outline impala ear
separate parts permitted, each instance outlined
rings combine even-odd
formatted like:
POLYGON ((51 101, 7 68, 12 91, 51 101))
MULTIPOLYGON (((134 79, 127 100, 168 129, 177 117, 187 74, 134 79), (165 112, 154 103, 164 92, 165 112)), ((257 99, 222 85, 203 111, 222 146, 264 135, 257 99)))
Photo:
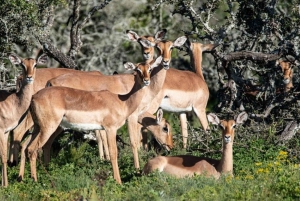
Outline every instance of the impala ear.
POLYGON ((182 36, 178 38, 173 42, 173 47, 180 47, 181 46, 186 42, 187 38, 186 36, 182 36))
POLYGON ((212 51, 213 50, 218 46, 220 45, 218 44, 202 44, 202 52, 212 51))
POLYGON ((48 59, 48 56, 46 54, 42 54, 42 55, 38 57, 37 62, 39 64, 46 64, 48 59))
POLYGON ((138 41, 138 40, 140 37, 136 32, 129 30, 127 30, 126 33, 128 37, 131 41, 138 41))
POLYGON ((160 41, 164 39, 167 32, 167 29, 162 29, 164 30, 158 31, 155 35, 155 40, 160 41))
POLYGON ((138 41, 143 47, 148 48, 156 46, 155 45, 155 43, 153 43, 150 41, 146 39, 141 39, 138 41))
POLYGON ((188 38, 187 38, 186 42, 184 44, 185 47, 189 50, 193 49, 192 48, 192 44, 188 38))
POLYGON ((157 57, 157 58, 154 63, 151 64, 151 68, 154 68, 160 65, 162 61, 162 56, 161 56, 157 57))
POLYGON ((160 108, 159 108, 156 114, 156 119, 158 125, 162 120, 163 116, 163 110, 160 108))
POLYGON ((245 122, 248 118, 248 114, 244 111, 245 112, 241 112, 237 117, 235 121, 236 121, 236 124, 241 124, 245 122))
POLYGON ((126 70, 133 70, 137 67, 132 63, 130 62, 126 62, 125 64, 124 62, 124 66, 126 70))
POLYGON ((220 121, 218 117, 216 117, 218 116, 213 113, 209 113, 207 116, 209 122, 210 122, 215 125, 219 125, 220 123, 220 121))
POLYGON ((12 64, 17 65, 21 63, 22 61, 20 57, 14 54, 10 54, 9 56, 9 60, 10 60, 12 64))

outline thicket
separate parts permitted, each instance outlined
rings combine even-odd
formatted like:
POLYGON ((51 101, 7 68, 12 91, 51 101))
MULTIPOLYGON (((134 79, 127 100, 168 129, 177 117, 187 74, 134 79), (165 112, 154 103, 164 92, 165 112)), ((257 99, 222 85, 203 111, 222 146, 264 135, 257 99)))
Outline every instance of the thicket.
MULTIPOLYGON (((39 182, 34 184, 28 176, 23 183, 14 182, 17 176, 17 168, 9 168, 9 176, 10 186, 6 189, 0 189, 0 198, 11 200, 19 199, 54 200, 79 200, 83 199, 124 200, 150 199, 159 200, 223 200, 234 199, 257 200, 261 198, 266 200, 299 199, 300 194, 299 183, 299 138, 297 134, 299 126, 299 83, 300 5, 297 0, 239 0, 235 1, 225 0, 192 1, 182 0, 178 1, 168 0, 161 1, 153 0, 128 0, 124 1, 108 0, 97 2, 92 1, 38 0, 29 1, 23 0, 4 0, 0 8, 0 57, 1 87, 6 89, 12 86, 18 71, 8 63, 7 56, 11 51, 25 57, 35 57, 42 50, 53 58, 48 65, 54 67, 60 66, 85 70, 99 70, 107 75, 115 71, 123 72, 123 61, 141 62, 142 58, 139 45, 128 40, 124 32, 128 29, 136 31, 140 35, 152 35, 163 27, 168 30, 167 38, 172 40, 182 35, 187 35, 193 41, 219 44, 215 51, 204 56, 204 75, 211 93, 207 112, 217 112, 221 118, 232 117, 241 110, 246 110, 250 116, 246 124, 238 128, 234 149, 234 179, 223 178, 219 181, 201 178, 178 180, 157 173, 147 177, 142 177, 133 169, 132 156, 128 147, 121 151, 119 161, 123 186, 118 186, 113 182, 110 163, 98 160, 96 148, 82 141, 69 145, 68 140, 73 138, 71 134, 67 134, 57 142, 62 150, 55 154, 49 168, 39 167, 39 182), (290 91, 278 93, 278 89, 284 86, 281 69, 275 63, 280 60, 289 62, 294 72, 293 81, 294 86, 290 91), (249 96, 249 89, 257 92, 257 96, 249 96)), ((211 134, 204 133, 197 120, 190 116, 188 146, 187 150, 182 150, 178 115, 166 114, 165 116, 172 124, 174 135, 175 148, 170 155, 185 153, 219 158, 221 148, 220 132, 214 127, 211 134)), ((172 66, 176 68, 192 70, 184 49, 173 51, 172 66)), ((148 152, 140 151, 142 164, 155 155, 153 151, 148 152)), ((120 132, 126 141, 128 135, 124 127, 120 132)))

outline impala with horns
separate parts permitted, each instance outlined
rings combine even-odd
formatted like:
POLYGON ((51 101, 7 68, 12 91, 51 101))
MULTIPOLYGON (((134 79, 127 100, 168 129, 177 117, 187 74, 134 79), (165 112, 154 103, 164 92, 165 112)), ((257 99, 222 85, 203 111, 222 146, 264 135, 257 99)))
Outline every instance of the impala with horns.
POLYGON ((52 87, 44 88, 34 95, 31 102, 30 109, 34 122, 34 130, 32 135, 32 139, 27 149, 30 162, 32 178, 37 182, 36 164, 37 152, 48 140, 52 134, 56 131, 58 127, 75 129, 76 130, 99 130, 105 129, 107 135, 110 158, 113 170, 114 179, 119 183, 121 182, 117 159, 116 132, 125 122, 128 117, 137 109, 146 93, 153 81, 153 76, 150 77, 151 73, 158 73, 155 69, 161 69, 161 64, 162 57, 158 57, 152 64, 140 63, 136 65, 129 63, 124 64, 126 69, 135 69, 134 77, 135 83, 129 93, 124 95, 114 94, 108 91, 96 91, 92 92, 65 87, 52 87), (151 84, 149 86, 149 79, 151 84))
POLYGON ((33 83, 35 82, 36 70, 36 65, 46 63, 47 59, 47 55, 42 55, 36 60, 31 58, 23 59, 13 53, 8 57, 12 64, 19 65, 22 67, 22 75, 24 79, 22 81, 22 86, 17 93, 10 93, 6 91, 1 90, 0 93, 0 114, 1 118, 0 135, 0 149, 2 164, 2 186, 8 186, 7 169, 7 162, 8 142, 9 132, 15 128, 18 124, 22 117, 26 112, 28 110, 33 93, 33 83))
MULTIPOLYGON (((202 53, 206 51, 211 51, 218 45, 212 44, 191 43, 188 39, 185 44, 186 44, 191 60, 191 64, 195 71, 196 72, 184 71, 171 68, 167 73, 165 81, 161 90, 152 102, 152 104, 148 111, 148 112, 153 113, 160 107, 164 110, 171 112, 175 112, 180 113, 181 130, 183 138, 183 147, 186 148, 188 135, 187 120, 185 112, 192 111, 196 114, 205 132, 208 128, 208 123, 205 112, 209 96, 209 91, 202 72, 202 53)), ((169 65, 171 58, 170 50, 174 47, 168 42, 162 40, 157 42, 155 46, 159 49, 159 53, 164 57, 165 65, 169 65)), ((154 48, 152 47, 153 51, 148 51, 154 54, 154 48)), ((138 36, 135 32, 135 39, 138 36)), ((145 62, 151 62, 149 59, 145 62)), ((139 42, 141 40, 134 40, 139 42)))
POLYGON ((222 132, 223 150, 221 159, 219 160, 203 157, 198 157, 189 155, 171 156, 159 156, 149 160, 145 165, 143 170, 144 174, 148 174, 154 171, 157 171, 172 175, 178 178, 188 177, 196 175, 204 175, 210 177, 219 178, 221 174, 228 174, 233 175, 233 148, 234 134, 235 126, 242 123, 246 121, 248 116, 246 112, 242 112, 237 116, 236 120, 224 120, 220 121, 218 117, 214 114, 208 114, 208 120, 213 124, 218 125, 222 128, 222 132))

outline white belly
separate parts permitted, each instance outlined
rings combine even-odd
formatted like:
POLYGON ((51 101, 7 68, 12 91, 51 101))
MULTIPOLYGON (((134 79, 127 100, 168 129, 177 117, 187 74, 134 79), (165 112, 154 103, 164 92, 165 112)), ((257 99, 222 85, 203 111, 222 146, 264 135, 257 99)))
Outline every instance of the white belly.
POLYGON ((98 124, 86 123, 75 123, 66 121, 66 120, 64 117, 62 121, 61 120, 60 126, 64 129, 71 129, 79 131, 97 130, 101 130, 105 129, 100 125, 98 124))
POLYGON ((160 106, 163 110, 171 112, 183 112, 192 111, 192 105, 186 105, 172 104, 170 100, 171 99, 165 98, 164 98, 161 103, 160 106))

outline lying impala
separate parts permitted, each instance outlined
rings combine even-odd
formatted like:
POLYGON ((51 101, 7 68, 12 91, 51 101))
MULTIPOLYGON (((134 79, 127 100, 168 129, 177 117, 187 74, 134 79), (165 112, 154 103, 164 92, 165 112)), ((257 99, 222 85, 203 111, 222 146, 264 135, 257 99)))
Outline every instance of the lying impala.
POLYGON ((159 156, 149 160, 144 167, 143 172, 146 174, 157 170, 179 178, 190 176, 198 175, 202 174, 208 176, 212 176, 218 179, 221 174, 229 174, 233 175, 233 150, 234 132, 235 126, 242 123, 247 120, 248 116, 246 112, 242 112, 237 116, 236 120, 227 120, 220 121, 218 117, 214 114, 208 114, 208 119, 212 124, 219 125, 222 129, 223 152, 220 160, 213 159, 202 157, 198 157, 189 155, 173 156, 159 156))
MULTIPOLYGON (((217 46, 213 44, 192 43, 187 40, 186 44, 188 48, 191 60, 191 65, 195 68, 195 73, 188 71, 184 71, 171 68, 167 73, 165 81, 161 90, 153 101, 148 111, 148 112, 153 113, 160 107, 164 110, 171 112, 176 112, 180 113, 181 130, 183 137, 183 145, 186 149, 188 135, 187 128, 187 121, 185 112, 193 110, 197 116, 205 132, 208 128, 208 124, 205 111, 209 96, 209 91, 202 72, 202 52, 207 51, 211 51, 217 46)), ((160 54, 163 55, 165 61, 164 65, 168 66, 171 59, 171 49, 174 47, 169 43, 162 40, 158 41, 155 37, 151 39, 156 42, 156 46, 159 50, 160 54)), ((139 35, 132 31, 127 31, 127 34, 130 39, 134 41, 140 42, 143 37, 137 36, 139 35)), ((152 56, 144 57, 147 63, 153 58, 154 48, 150 50, 144 48, 142 51, 144 55, 152 54, 152 56)))
POLYGON ((12 54, 8 56, 12 64, 19 65, 22 67, 22 75, 23 77, 22 86, 17 93, 10 93, 1 89, 0 94, 0 114, 1 118, 0 131, 0 149, 2 164, 2 186, 8 186, 7 169, 7 154, 8 148, 7 146, 8 142, 9 132, 15 128, 18 124, 22 116, 25 114, 29 107, 31 98, 33 94, 33 83, 35 82, 36 70, 36 65, 46 63, 47 59, 47 55, 41 55, 37 60, 29 58, 27 59, 23 59, 16 55, 12 54))
POLYGON ((32 136, 35 136, 30 143, 28 147, 28 155, 30 159, 31 171, 31 175, 37 182, 36 163, 37 151, 45 144, 58 127, 69 128, 77 130, 94 130, 105 129, 108 140, 109 152, 115 180, 119 183, 121 183, 117 159, 116 132, 125 122, 128 117, 138 108, 144 96, 147 94, 155 76, 149 76, 154 73, 158 74, 160 71, 164 71, 160 64, 163 57, 159 57, 153 64, 140 63, 136 65, 127 62, 124 66, 128 69, 133 69, 137 72, 134 75, 135 82, 130 92, 125 95, 114 94, 108 91, 96 91, 92 92, 74 89, 66 87, 49 87, 41 90, 33 96, 31 103, 30 109, 34 122, 34 130, 32 136))

